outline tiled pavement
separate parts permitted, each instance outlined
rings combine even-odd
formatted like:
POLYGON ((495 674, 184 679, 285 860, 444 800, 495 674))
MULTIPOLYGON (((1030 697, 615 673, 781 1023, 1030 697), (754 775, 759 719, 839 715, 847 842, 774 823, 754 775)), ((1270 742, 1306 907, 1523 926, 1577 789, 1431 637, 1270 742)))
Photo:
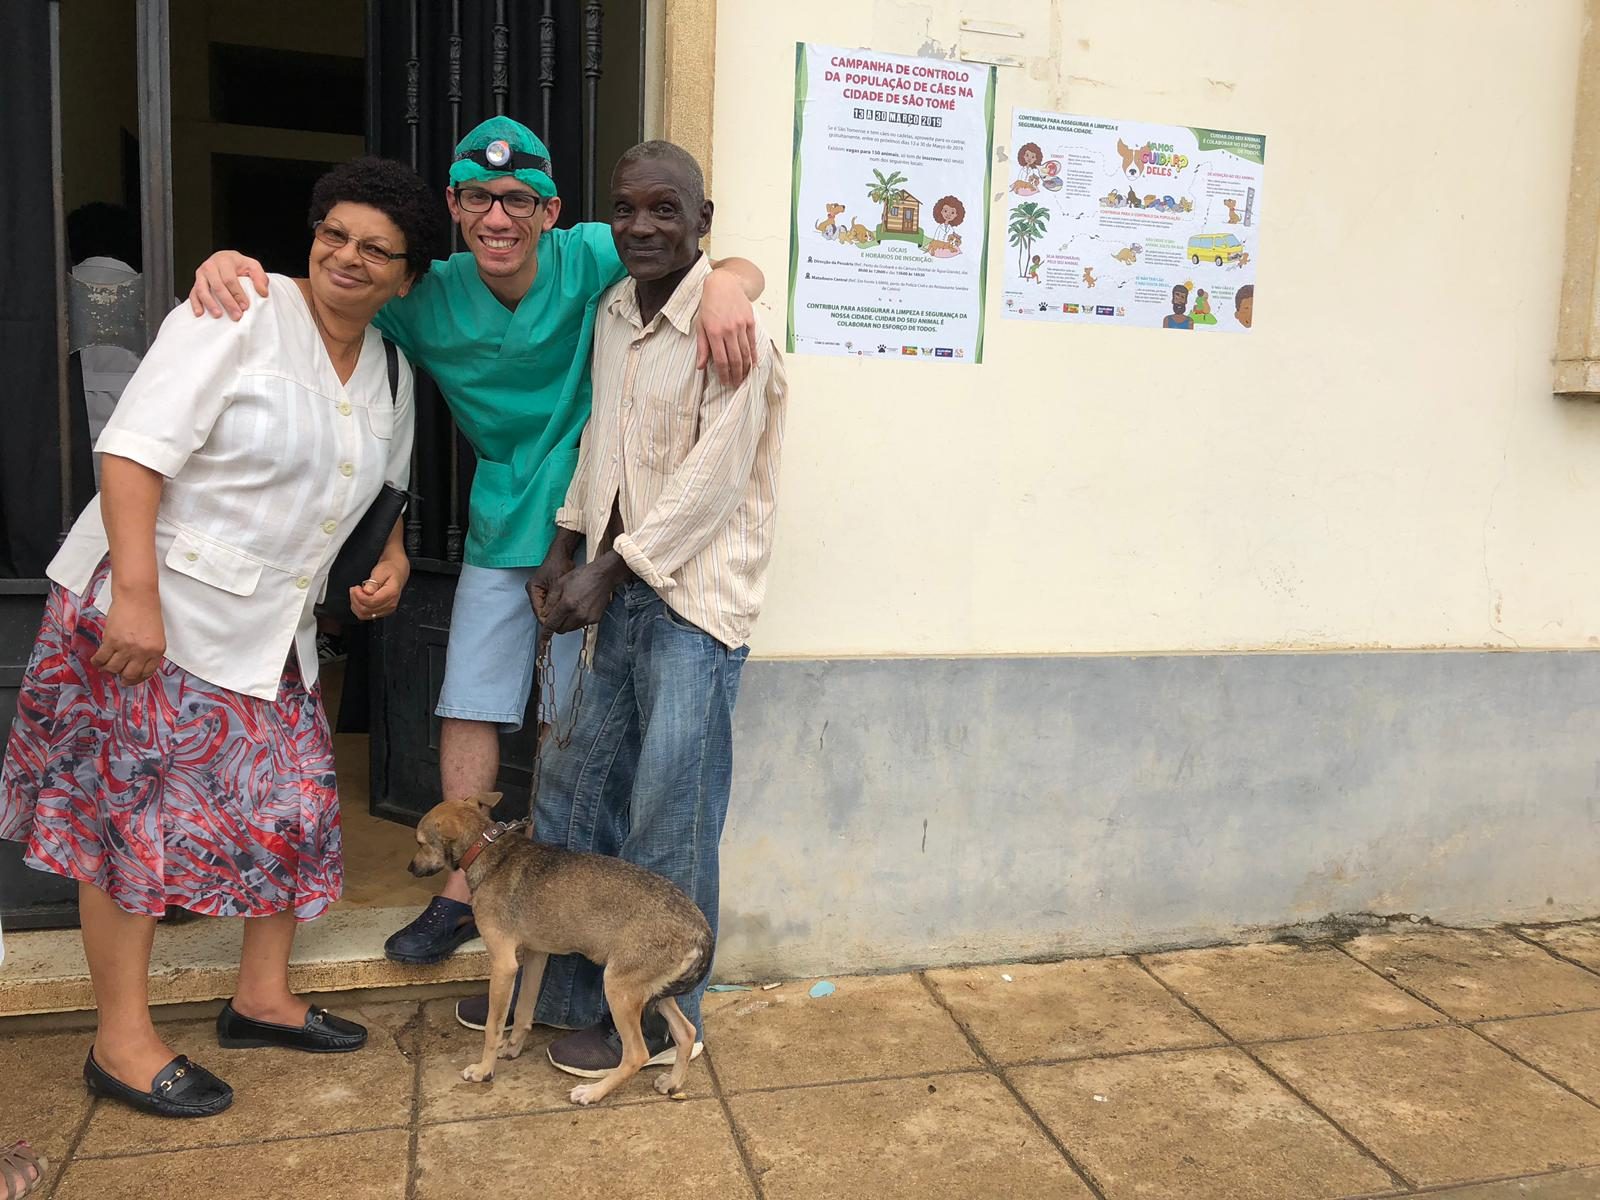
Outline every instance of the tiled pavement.
POLYGON ((604 1105, 579 1111, 564 1100, 572 1082, 544 1061, 545 1035, 487 1087, 459 1080, 479 1041, 452 1021, 449 1001, 371 1005, 359 1012, 375 1033, 365 1053, 338 1059, 213 1048, 207 1022, 176 1022, 169 1038, 235 1084, 236 1108, 214 1121, 165 1123, 87 1100, 78 1078, 85 1033, 0 1031, 0 1142, 25 1134, 58 1162, 45 1193, 61 1200, 148 1198, 415 1200, 500 1196, 764 1198, 1104 1197, 1108 1200, 1285 1200, 1425 1194, 1461 1200, 1593 1200, 1600 1195, 1600 923, 1543 929, 1388 933, 1337 945, 1268 945, 836 980, 834 995, 811 999, 808 980, 707 998, 711 1048, 690 1074, 686 1100, 660 1098, 641 1077, 604 1105))

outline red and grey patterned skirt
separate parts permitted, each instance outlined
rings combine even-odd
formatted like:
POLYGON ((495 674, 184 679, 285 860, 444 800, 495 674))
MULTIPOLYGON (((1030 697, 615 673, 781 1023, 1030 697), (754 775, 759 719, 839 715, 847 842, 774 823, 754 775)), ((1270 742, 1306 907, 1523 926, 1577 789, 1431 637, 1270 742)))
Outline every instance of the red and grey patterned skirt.
MULTIPOLYGON (((331 735, 317 686, 307 688, 292 655, 271 702, 215 686, 165 660, 154 677, 132 688, 90 664, 104 634, 105 614, 55 585, 20 691, 18 708, 0 775, 0 839, 24 841, 29 866, 97 886, 128 912, 159 916, 170 903, 209 916, 264 916, 291 909, 301 921, 318 917, 343 892, 342 840, 331 735)), ((93 596, 110 568, 103 562, 85 595, 93 596)))

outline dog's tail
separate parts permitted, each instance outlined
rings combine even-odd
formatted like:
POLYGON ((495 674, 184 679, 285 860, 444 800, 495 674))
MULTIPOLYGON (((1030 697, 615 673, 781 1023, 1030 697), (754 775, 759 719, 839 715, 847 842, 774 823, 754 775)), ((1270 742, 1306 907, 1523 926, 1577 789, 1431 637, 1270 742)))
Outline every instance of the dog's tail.
POLYGON ((683 971, 675 979, 661 987, 651 1001, 657 1000, 665 996, 679 996, 691 992, 702 983, 709 973, 713 959, 714 941, 708 930, 695 946, 695 954, 683 971))

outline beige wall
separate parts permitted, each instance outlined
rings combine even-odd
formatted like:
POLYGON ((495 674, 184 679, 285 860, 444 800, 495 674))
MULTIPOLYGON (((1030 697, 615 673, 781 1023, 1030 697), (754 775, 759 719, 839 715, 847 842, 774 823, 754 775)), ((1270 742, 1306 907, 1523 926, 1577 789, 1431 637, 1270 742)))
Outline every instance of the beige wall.
MULTIPOLYGON (((783 329, 795 40, 811 40, 904 53, 968 51, 1022 55, 1025 67, 999 69, 996 147, 1005 154, 1014 105, 1266 133, 1269 150, 1255 332, 1240 338, 1165 338, 1154 332, 1047 326, 999 319, 997 255, 991 253, 990 318, 982 367, 793 357, 781 527, 768 609, 754 643, 761 655, 989 654, 1246 648, 1600 645, 1600 410, 1554 399, 1550 392, 1583 9, 1580 0, 1316 0, 1144 0, 1136 5, 1043 0, 869 1, 853 8, 720 0, 716 32, 715 255, 746 254, 767 272, 772 329, 783 329), (962 33, 962 18, 1010 22, 1027 32, 1021 40, 962 33)), ((1002 247, 1003 218, 992 216, 993 249, 1002 247)))

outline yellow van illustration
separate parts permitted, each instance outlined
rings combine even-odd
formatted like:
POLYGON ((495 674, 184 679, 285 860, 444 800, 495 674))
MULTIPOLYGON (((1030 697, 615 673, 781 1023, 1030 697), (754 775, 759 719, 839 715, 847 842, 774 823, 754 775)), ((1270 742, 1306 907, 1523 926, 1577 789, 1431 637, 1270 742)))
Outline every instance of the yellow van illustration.
POLYGON ((1231 234, 1204 234, 1191 237, 1188 242, 1188 254, 1192 264, 1197 265, 1204 261, 1210 261, 1220 266, 1237 259, 1244 251, 1244 245, 1231 234))

